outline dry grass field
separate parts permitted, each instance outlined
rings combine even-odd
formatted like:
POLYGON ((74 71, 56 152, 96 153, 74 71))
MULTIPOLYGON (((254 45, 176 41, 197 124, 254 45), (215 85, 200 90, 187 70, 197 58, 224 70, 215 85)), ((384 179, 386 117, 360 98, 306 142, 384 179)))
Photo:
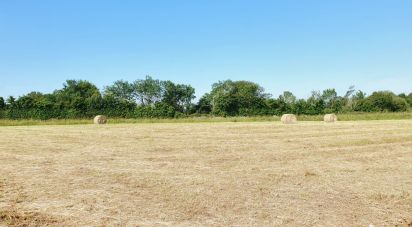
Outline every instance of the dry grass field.
POLYGON ((408 226, 412 226, 412 120, 374 121, 340 122, 329 124, 321 122, 300 122, 289 126, 275 122, 117 124, 111 125, 32 126, 0 127, 0 226, 169 226, 329 226, 408 226))

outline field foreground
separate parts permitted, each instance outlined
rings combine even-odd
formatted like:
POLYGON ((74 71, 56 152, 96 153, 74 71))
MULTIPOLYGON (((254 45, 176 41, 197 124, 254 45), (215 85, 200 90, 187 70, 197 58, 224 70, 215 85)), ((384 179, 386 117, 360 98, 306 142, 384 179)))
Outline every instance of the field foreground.
POLYGON ((282 225, 293 226, 377 226, 412 225, 412 120, 374 121, 342 122, 328 124, 321 122, 302 122, 292 125, 283 125, 277 122, 229 123, 180 123, 93 125, 11 127, 0 127, 0 225, 103 226, 161 226, 165 225, 264 226, 282 225))

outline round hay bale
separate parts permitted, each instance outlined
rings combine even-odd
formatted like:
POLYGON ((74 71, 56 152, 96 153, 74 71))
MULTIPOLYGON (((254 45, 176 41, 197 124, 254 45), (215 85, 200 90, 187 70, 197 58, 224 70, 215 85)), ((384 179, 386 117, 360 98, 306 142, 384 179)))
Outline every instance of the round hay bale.
POLYGON ((297 119, 295 115, 293 114, 283 114, 281 118, 281 122, 285 124, 287 124, 296 123, 297 121, 297 119))
POLYGON ((337 120, 337 116, 334 114, 327 114, 325 115, 324 116, 324 122, 333 123, 331 122, 336 122, 337 120))
POLYGON ((97 115, 94 119, 94 124, 106 124, 107 122, 107 117, 103 115, 97 115))

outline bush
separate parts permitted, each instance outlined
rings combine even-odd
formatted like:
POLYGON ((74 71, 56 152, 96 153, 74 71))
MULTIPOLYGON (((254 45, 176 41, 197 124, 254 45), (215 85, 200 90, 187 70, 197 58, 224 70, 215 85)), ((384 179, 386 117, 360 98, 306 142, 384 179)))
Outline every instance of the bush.
POLYGON ((137 106, 135 110, 134 111, 133 117, 136 118, 174 118, 176 114, 176 112, 174 108, 164 103, 156 103, 156 104, 149 106, 137 106))
POLYGON ((377 91, 379 92, 375 92, 366 99, 369 100, 372 107, 372 111, 376 110, 377 111, 390 111, 395 112, 406 111, 408 108, 408 104, 405 99, 397 96, 393 93, 388 91, 377 91))
POLYGON ((7 114, 6 110, 0 110, 0 119, 6 119, 7 118, 7 114))

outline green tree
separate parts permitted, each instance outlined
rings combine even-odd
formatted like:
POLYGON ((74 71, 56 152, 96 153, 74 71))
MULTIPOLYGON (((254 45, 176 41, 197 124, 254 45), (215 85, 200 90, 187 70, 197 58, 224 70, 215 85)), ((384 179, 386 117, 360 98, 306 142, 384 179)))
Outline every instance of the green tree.
POLYGON ((409 108, 410 107, 412 106, 412 93, 411 93, 408 95, 404 93, 402 93, 397 96, 404 99, 405 99, 408 104, 409 108))
POLYGON ((371 103, 374 109, 374 110, 381 111, 391 111, 395 112, 402 111, 406 111, 408 107, 408 105, 405 99, 397 96, 392 92, 388 91, 380 91, 376 92, 373 92, 372 95, 367 98, 371 103))
POLYGON ((269 95, 265 93, 263 88, 257 84, 252 82, 246 81, 235 81, 228 80, 215 83, 212 87, 211 95, 212 99, 212 113, 216 115, 228 116, 243 115, 252 115, 261 114, 265 107, 265 99, 269 97, 269 95))
POLYGON ((162 82, 163 92, 164 90, 163 96, 161 101, 166 104, 173 107, 176 111, 182 112, 184 113, 188 113, 191 108, 192 104, 192 101, 195 97, 195 89, 189 85, 179 84, 174 84, 173 82, 169 81, 166 81, 162 82))
POLYGON ((278 109, 280 113, 290 113, 294 111, 294 105, 296 101, 296 97, 294 96, 292 92, 288 91, 284 91, 278 98, 278 109))
POLYGON ((279 100, 285 102, 287 104, 291 105, 295 103, 296 102, 296 98, 293 94, 292 92, 288 91, 284 91, 282 95, 279 96, 279 100))
POLYGON ((323 101, 326 107, 331 107, 335 101, 336 101, 338 97, 337 93, 335 89, 327 89, 322 92, 321 98, 323 101))
POLYGON ((310 103, 309 103, 304 99, 300 99, 296 101, 294 105, 294 111, 292 111, 296 114, 312 114, 316 113, 316 109, 315 111, 311 106, 310 103))
POLYGON ((266 97, 264 101, 265 102, 264 106, 266 110, 265 113, 267 115, 278 115, 282 114, 282 107, 283 103, 280 103, 279 99, 275 98, 266 97))
POLYGON ((347 94, 348 96, 351 91, 348 91, 344 97, 339 97, 335 89, 327 89, 322 92, 321 98, 323 102, 324 106, 324 111, 322 112, 326 113, 341 112, 345 104, 345 98, 347 94))
POLYGON ((208 93, 206 93, 200 98, 196 106, 196 112, 200 114, 210 114, 212 111, 212 96, 208 93))
POLYGON ((93 84, 87 81, 83 80, 67 80, 64 84, 62 90, 56 90, 53 94, 56 100, 56 107, 62 110, 66 110, 68 117, 89 117, 99 113, 100 107, 101 109, 102 99, 99 89, 93 84))
POLYGON ((110 94, 106 93, 102 98, 102 100, 101 113, 106 115, 109 117, 133 117, 133 112, 136 107, 136 103, 134 101, 130 101, 123 99, 119 99, 119 97, 115 97, 110 94))
POLYGON ((307 109, 307 111, 306 109, 307 114, 313 115, 317 114, 321 114, 323 113, 325 108, 325 104, 321 94, 320 91, 312 91, 312 92, 311 96, 307 99, 307 106, 306 104, 307 109))
POLYGON ((358 90, 353 97, 355 100, 361 100, 366 98, 366 93, 365 93, 360 90, 358 90))
POLYGON ((401 93, 397 95, 399 96, 397 97, 405 98, 406 100, 407 97, 405 93, 401 93))
POLYGON ((148 105, 152 105, 162 99, 163 90, 162 87, 162 82, 149 76, 146 76, 146 78, 142 80, 136 80, 133 84, 134 95, 136 99, 140 104, 144 106, 148 105))
POLYGON ((362 111, 367 112, 372 111, 372 106, 368 99, 368 101, 366 101, 366 95, 367 94, 360 90, 359 89, 356 93, 351 96, 350 100, 351 100, 350 110, 353 111, 362 111))
POLYGON ((106 87, 105 88, 104 94, 112 97, 119 100, 123 100, 131 102, 134 102, 134 94, 135 88, 134 90, 134 85, 126 81, 122 80, 119 80, 114 82, 114 84, 106 87))
POLYGON ((11 118, 25 118, 42 119, 57 118, 61 115, 54 110, 54 105, 55 101, 52 95, 48 94, 43 94, 39 92, 31 92, 16 99, 12 108, 10 108, 9 114, 11 118))
POLYGON ((4 98, 2 97, 0 97, 0 110, 2 110, 6 108, 6 104, 4 98))
POLYGON ((16 99, 12 96, 9 96, 6 101, 6 103, 9 107, 13 107, 16 99))
POLYGON ((407 102, 408 102, 410 107, 412 107, 412 91, 406 98, 407 102))
POLYGON ((38 92, 31 92, 27 94, 18 98, 15 102, 15 106, 22 109, 38 108, 46 106, 49 104, 50 104, 47 99, 42 93, 38 92))

